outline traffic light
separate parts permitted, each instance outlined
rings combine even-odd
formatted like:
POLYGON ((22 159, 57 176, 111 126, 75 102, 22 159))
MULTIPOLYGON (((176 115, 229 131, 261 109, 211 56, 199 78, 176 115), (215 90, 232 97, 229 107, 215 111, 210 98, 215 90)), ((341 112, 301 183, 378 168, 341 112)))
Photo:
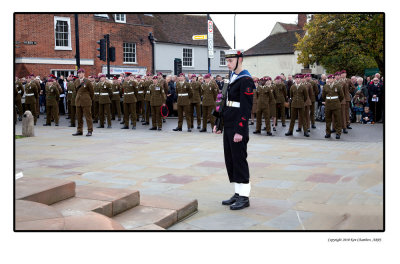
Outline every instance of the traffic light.
POLYGON ((174 75, 180 75, 178 74, 182 73, 182 60, 178 58, 175 58, 174 61, 174 75))
POLYGON ((99 60, 106 61, 106 41, 105 39, 101 39, 96 43, 100 45, 100 46, 101 47, 96 49, 101 52, 99 54, 97 57, 101 59, 99 60))
POLYGON ((111 47, 110 46, 109 51, 108 55, 109 53, 109 58, 111 62, 114 62, 115 60, 115 47, 111 47))

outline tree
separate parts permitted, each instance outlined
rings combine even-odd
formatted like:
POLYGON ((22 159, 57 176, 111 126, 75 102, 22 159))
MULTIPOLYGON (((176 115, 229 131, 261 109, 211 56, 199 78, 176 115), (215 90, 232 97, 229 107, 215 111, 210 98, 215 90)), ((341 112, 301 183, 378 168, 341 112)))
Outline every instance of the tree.
POLYGON ((325 67, 329 73, 344 69, 351 75, 357 74, 363 75, 365 68, 374 68, 378 67, 383 74, 384 70, 383 53, 384 18, 384 14, 316 14, 305 26, 306 34, 302 37, 297 34, 298 42, 294 47, 299 51, 298 62, 304 65, 318 63, 325 67))

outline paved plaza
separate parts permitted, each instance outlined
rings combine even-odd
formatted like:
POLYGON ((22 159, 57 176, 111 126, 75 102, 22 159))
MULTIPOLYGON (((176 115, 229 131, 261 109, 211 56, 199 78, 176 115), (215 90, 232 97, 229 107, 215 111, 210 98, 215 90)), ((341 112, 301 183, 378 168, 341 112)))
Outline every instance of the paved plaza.
MULTIPOLYGON (((183 132, 171 131, 177 124, 177 118, 168 118, 161 131, 149 131, 149 126, 143 126, 138 122, 136 130, 122 130, 118 121, 113 121, 113 129, 98 129, 95 123, 92 137, 70 135, 77 129, 68 127, 68 121, 61 115, 59 127, 42 127, 44 120, 42 114, 35 128, 35 137, 15 139, 15 159, 16 173, 23 171, 24 177, 45 177, 72 180, 78 185, 139 190, 141 195, 164 195, 198 200, 198 212, 173 226, 170 230, 383 230, 383 124, 370 125, 352 124, 353 129, 340 140, 324 138, 326 124, 317 122, 317 129, 312 129, 310 138, 305 138, 302 133, 294 132, 294 137, 284 137, 289 124, 284 128, 279 124, 273 137, 252 134, 256 125, 250 126, 250 140, 248 146, 248 158, 252 187, 249 208, 238 211, 231 211, 228 206, 221 205, 221 201, 230 197, 234 192, 233 184, 229 183, 225 168, 221 135, 212 134, 209 125, 207 133, 200 133, 196 128, 189 134, 184 119, 183 132)), ((21 135, 21 121, 15 127, 15 135, 21 135)), ((84 125, 84 136, 87 131, 84 125)))

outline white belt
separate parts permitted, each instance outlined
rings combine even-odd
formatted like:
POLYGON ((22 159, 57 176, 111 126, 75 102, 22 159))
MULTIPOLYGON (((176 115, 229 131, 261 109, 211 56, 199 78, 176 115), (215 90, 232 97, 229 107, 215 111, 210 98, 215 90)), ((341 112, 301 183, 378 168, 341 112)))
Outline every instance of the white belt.
POLYGON ((99 91, 98 93, 95 93, 95 95, 100 95, 99 91))
POLYGON ((330 97, 325 97, 328 99, 332 99, 330 100, 334 99, 338 99, 338 96, 334 96, 330 97))
POLYGON ((128 92, 123 94, 129 95, 130 94, 134 94, 134 92, 128 92))
POLYGON ((228 101, 227 102, 226 106, 240 108, 240 102, 228 101))
POLYGON ((69 95, 71 93, 72 95, 73 92, 72 91, 68 91, 69 95))
POLYGON ((113 94, 119 94, 119 92, 113 92, 113 94))
POLYGON ((141 94, 145 91, 138 91, 139 94, 141 94))
POLYGON ((21 94, 21 91, 18 91, 19 94, 21 94))
POLYGON ((107 93, 100 93, 100 95, 110 95, 107 93))
POLYGON ((30 94, 25 94, 25 96, 34 96, 34 93, 28 93, 30 94))
POLYGON ((178 94, 178 96, 188 96, 188 93, 183 93, 185 94, 178 94))
POLYGON ((147 91, 147 94, 150 94, 150 91, 147 91))

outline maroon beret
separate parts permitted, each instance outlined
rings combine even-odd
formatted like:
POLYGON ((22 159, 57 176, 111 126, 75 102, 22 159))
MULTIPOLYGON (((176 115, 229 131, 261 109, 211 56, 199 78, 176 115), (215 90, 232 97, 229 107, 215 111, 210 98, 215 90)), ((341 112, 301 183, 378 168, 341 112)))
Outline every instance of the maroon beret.
POLYGON ((153 76, 154 77, 151 79, 155 80, 153 79, 158 79, 158 77, 157 76, 153 76))
POLYGON ((346 70, 342 70, 341 73, 347 73, 346 70))
POLYGON ((78 73, 83 72, 84 74, 85 70, 82 68, 81 68, 76 72, 78 73))
POLYGON ((162 72, 158 72, 157 75, 163 75, 162 72))
POLYGON ((113 78, 113 80, 117 80, 118 79, 115 75, 113 78))
POLYGON ((196 76, 197 75, 193 74, 192 73, 191 78, 196 78, 196 76))
POLYGON ((34 77, 35 76, 32 72, 29 76, 30 77, 34 77))
POLYGON ((212 76, 210 74, 206 74, 204 77, 206 80, 206 78, 210 78, 212 76))
POLYGON ((305 77, 311 77, 311 74, 306 74, 305 77))
POLYGON ((101 74, 97 77, 99 78, 106 77, 106 75, 105 74, 101 74))
POLYGON ((302 75, 300 74, 298 74, 294 77, 297 78, 302 78, 302 75))
POLYGON ((185 74, 184 73, 180 73, 179 76, 185 76, 185 74))
POLYGON ((73 75, 73 79, 78 79, 78 77, 74 76, 73 75))
POLYGON ((281 77, 280 76, 276 76, 275 80, 281 80, 281 77))
POLYGON ((147 73, 146 76, 152 76, 152 74, 151 73, 147 73))
POLYGON ((49 78, 56 78, 56 76, 52 74, 48 75, 49 78))
POLYGON ((342 74, 340 72, 336 72, 334 75, 337 76, 342 74))
POLYGON ((137 75, 136 78, 139 79, 143 76, 140 75, 137 75))
POLYGON ((327 76, 328 80, 330 78, 334 78, 334 76, 335 75, 331 74, 327 76))
POLYGON ((52 79, 48 79, 47 82, 54 82, 56 80, 52 79))
POLYGON ((125 72, 125 75, 129 76, 130 75, 133 73, 129 72, 125 72))

